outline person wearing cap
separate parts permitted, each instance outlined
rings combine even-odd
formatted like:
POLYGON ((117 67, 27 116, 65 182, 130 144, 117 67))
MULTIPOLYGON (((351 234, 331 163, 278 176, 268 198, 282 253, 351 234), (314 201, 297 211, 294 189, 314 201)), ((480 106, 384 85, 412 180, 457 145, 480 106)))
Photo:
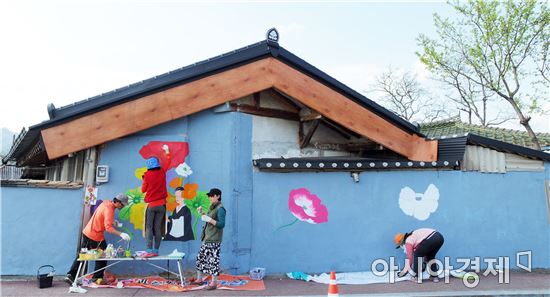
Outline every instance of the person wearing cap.
MULTIPOLYGON (((159 249, 163 235, 163 228, 165 220, 166 210, 166 199, 168 195, 166 185, 166 173, 161 166, 161 165, 157 157, 151 157, 146 160, 147 171, 145 172, 141 189, 142 193, 145 193, 145 203, 147 203, 147 208, 145 214, 145 222, 146 254, 142 257, 154 257, 159 255, 159 249)), ((169 160, 170 157, 170 153, 167 145, 164 145, 163 148, 169 160)))
POLYGON ((210 282, 206 287, 207 290, 212 290, 217 288, 217 281, 220 271, 219 262, 220 264, 220 250, 225 224, 226 211, 221 202, 222 192, 216 188, 212 188, 207 194, 211 202, 211 206, 206 214, 200 206, 197 211, 202 214, 201 219, 206 223, 203 228, 201 237, 202 243, 197 256, 196 269, 197 267, 197 279, 191 284, 199 285, 203 285, 203 276, 208 275, 212 277, 210 282))
MULTIPOLYGON (((130 236, 126 233, 117 231, 113 226, 114 222, 115 209, 121 209, 128 204, 128 199, 127 195, 120 193, 110 201, 103 201, 93 214, 82 232, 82 248, 93 249, 102 248, 100 249, 105 250, 107 246, 104 235, 104 231, 120 236, 123 240, 130 241, 130 236)), ((93 276, 93 280, 102 279, 104 271, 103 268, 107 265, 107 261, 96 261, 95 268, 96 271, 93 276)), ((76 258, 66 276, 66 280, 72 284, 76 276, 79 264, 78 258, 76 258)))
MULTIPOLYGON (((398 277, 404 277, 407 273, 411 274, 415 281, 417 277, 422 278, 423 264, 425 260, 426 264, 435 259, 436 254, 444 243, 444 239, 441 233, 433 229, 427 228, 421 228, 407 233, 399 233, 395 235, 394 242, 398 248, 404 249, 408 261, 406 261, 403 270, 398 273, 398 277)), ((434 260, 431 264, 430 269, 432 274, 436 274, 438 270, 438 266, 434 260)), ((439 281, 437 275, 432 275, 434 283, 439 281)))

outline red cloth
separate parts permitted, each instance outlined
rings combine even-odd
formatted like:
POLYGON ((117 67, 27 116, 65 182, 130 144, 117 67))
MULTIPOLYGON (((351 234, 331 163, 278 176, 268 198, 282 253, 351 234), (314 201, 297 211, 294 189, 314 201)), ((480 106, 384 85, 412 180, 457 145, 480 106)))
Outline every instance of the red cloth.
POLYGON ((165 205, 166 203, 167 192, 166 185, 166 175, 165 171, 161 169, 155 170, 149 170, 145 172, 141 191, 146 194, 144 200, 148 205, 150 207, 165 205))

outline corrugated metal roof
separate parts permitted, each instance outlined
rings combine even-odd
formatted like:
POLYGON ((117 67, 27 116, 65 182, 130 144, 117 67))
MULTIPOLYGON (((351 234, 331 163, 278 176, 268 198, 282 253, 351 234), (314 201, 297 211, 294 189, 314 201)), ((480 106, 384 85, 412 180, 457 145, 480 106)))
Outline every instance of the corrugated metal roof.
POLYGON ((538 159, 546 161, 550 161, 550 154, 537 150, 512 144, 505 142, 470 133, 462 135, 443 136, 439 138, 430 138, 438 140, 438 160, 442 159, 455 160, 462 160, 465 150, 466 145, 469 144, 490 148, 494 150, 518 155, 533 159, 538 159))

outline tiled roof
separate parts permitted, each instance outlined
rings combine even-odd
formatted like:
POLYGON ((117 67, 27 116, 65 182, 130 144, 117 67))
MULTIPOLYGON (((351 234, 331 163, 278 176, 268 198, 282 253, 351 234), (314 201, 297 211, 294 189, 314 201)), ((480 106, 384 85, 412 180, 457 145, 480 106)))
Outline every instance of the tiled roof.
MULTIPOLYGON (((467 133, 472 133, 481 136, 525 147, 534 148, 533 144, 527 132, 525 131, 516 130, 492 127, 485 127, 478 125, 465 123, 455 118, 448 120, 429 123, 425 123, 420 125, 421 132, 429 138, 441 138, 442 136, 463 135, 467 133)), ((550 133, 536 133, 541 147, 550 146, 550 133)))

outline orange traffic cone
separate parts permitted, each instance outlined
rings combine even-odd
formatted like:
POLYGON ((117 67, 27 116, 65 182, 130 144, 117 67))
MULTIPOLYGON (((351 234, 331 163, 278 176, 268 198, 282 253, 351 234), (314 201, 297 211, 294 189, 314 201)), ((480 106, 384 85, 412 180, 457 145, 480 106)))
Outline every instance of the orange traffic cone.
POLYGON ((336 275, 334 271, 331 271, 330 276, 330 278, 328 290, 328 295, 326 296, 330 297, 339 296, 338 290, 338 286, 336 280, 336 275))

